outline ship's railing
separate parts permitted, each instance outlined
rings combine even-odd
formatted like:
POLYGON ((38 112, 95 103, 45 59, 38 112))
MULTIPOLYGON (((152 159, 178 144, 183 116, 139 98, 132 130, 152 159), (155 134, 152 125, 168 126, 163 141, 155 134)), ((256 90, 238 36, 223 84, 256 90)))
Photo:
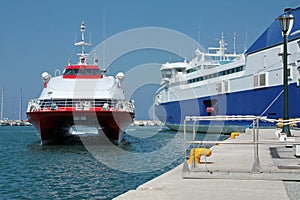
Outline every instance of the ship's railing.
MULTIPOLYGON (((279 130, 278 135, 282 134, 283 137, 278 141, 270 140, 267 141, 263 140, 259 140, 259 121, 269 122, 271 123, 275 123, 279 126, 287 125, 292 126, 297 126, 298 123, 300 123, 300 118, 288 119, 289 120, 277 119, 270 119, 266 117, 256 116, 248 115, 250 116, 244 116, 240 115, 236 116, 229 116, 226 115, 222 116, 186 116, 183 124, 184 128, 184 157, 185 161, 184 166, 184 170, 189 169, 187 166, 187 162, 190 158, 190 155, 187 155, 187 152, 192 149, 199 147, 205 147, 207 145, 225 144, 230 145, 253 145, 254 158, 252 167, 251 172, 257 173, 262 170, 260 163, 259 154, 258 149, 259 151, 259 145, 263 144, 272 145, 300 145, 300 141, 295 141, 293 136, 290 138, 285 136, 281 133, 281 129, 279 130), (253 137, 252 141, 233 142, 227 141, 196 141, 196 135, 197 129, 196 127, 200 121, 252 121, 253 131, 252 130, 253 137), (187 123, 193 124, 193 133, 192 140, 187 140, 187 123)), ((193 171, 196 167, 195 158, 195 153, 193 155, 194 157, 191 167, 193 171)))
POLYGON ((88 110, 92 110, 99 111, 97 110, 110 111, 117 111, 134 112, 135 106, 134 108, 134 103, 135 102, 126 100, 104 99, 58 99, 54 100, 50 99, 43 100, 45 99, 34 99, 29 101, 28 105, 27 112, 44 111, 58 110, 61 111, 69 111, 88 110))

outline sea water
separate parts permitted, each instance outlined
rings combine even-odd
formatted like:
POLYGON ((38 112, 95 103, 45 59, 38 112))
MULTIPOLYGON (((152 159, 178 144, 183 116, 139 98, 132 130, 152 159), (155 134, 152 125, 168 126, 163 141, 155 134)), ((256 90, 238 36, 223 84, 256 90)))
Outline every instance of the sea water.
MULTIPOLYGON (((106 155, 105 146, 97 146, 98 149, 102 149, 101 155, 97 155, 84 145, 55 145, 41 146, 38 133, 35 128, 30 127, 0 127, 0 199, 111 199, 131 189, 135 189, 140 185, 153 178, 173 168, 183 162, 184 158, 183 145, 183 133, 174 132, 162 127, 147 127, 129 126, 125 135, 125 142, 119 146, 115 146, 115 157, 111 152, 106 155), (131 160, 133 157, 139 160, 131 160)), ((198 134, 198 137, 208 140, 222 139, 224 136, 208 135, 198 134)))

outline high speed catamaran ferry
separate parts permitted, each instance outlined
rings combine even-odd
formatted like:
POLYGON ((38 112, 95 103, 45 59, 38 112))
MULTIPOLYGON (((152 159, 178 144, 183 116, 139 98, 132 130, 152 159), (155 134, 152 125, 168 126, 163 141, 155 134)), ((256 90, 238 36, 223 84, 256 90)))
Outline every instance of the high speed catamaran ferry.
MULTIPOLYGON (((28 121, 36 127, 40 134, 42 144, 64 143, 70 139, 85 135, 89 136, 93 136, 104 133, 109 139, 115 143, 120 143, 123 134, 127 126, 133 121, 134 115, 134 106, 133 101, 126 100, 124 92, 121 86, 121 82, 125 75, 121 71, 114 77, 105 75, 105 70, 101 70, 97 64, 97 58, 93 64, 87 63, 86 59, 88 55, 85 52, 85 46, 90 44, 86 43, 84 39, 85 27, 84 21, 81 25, 82 38, 80 42, 75 43, 76 46, 82 46, 82 51, 78 55, 80 61, 76 64, 70 64, 66 66, 61 76, 58 72, 53 78, 49 73, 45 72, 41 75, 44 82, 42 86, 42 91, 38 99, 34 99, 29 101, 27 112, 28 121), (96 128, 91 131, 91 127, 96 128)), ((92 138, 97 140, 97 137, 92 138)))

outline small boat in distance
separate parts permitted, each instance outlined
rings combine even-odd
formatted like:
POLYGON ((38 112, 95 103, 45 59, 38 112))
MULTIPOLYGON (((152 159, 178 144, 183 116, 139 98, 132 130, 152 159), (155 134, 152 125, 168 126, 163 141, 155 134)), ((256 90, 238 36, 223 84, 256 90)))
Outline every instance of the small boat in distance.
POLYGON ((9 126, 9 124, 7 120, 0 120, 0 126, 9 126))
MULTIPOLYGON (((39 98, 29 101, 27 111, 28 121, 36 127, 40 134, 42 144, 64 143, 75 137, 77 139, 83 136, 82 132, 79 132, 77 127, 94 127, 97 131, 97 135, 105 134, 109 139, 115 143, 119 143, 126 128, 133 120, 134 116, 134 102, 126 100, 124 92, 121 86, 121 82, 125 76, 121 71, 114 77, 105 75, 105 70, 101 70, 98 66, 98 60, 94 58, 94 64, 89 64, 86 60, 88 54, 85 53, 85 46, 89 44, 84 41, 85 24, 82 21, 81 28, 81 41, 76 43, 75 46, 82 46, 82 51, 78 55, 80 61, 76 64, 70 64, 65 67, 62 75, 56 73, 54 78, 47 72, 42 73, 43 85, 43 89, 39 98)), ((86 134, 89 136, 92 134, 86 134)))

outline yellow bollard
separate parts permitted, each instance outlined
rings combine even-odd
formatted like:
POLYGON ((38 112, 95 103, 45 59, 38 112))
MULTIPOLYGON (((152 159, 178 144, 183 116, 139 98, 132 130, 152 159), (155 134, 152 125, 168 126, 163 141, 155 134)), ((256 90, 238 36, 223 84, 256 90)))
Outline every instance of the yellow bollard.
POLYGON ((212 153, 213 152, 209 149, 205 148, 192 148, 190 151, 189 165, 190 164, 194 163, 193 162, 194 156, 195 158, 195 162, 196 164, 200 164, 200 157, 203 156, 209 157, 212 153))
POLYGON ((238 132, 232 132, 230 136, 231 139, 235 139, 235 137, 240 135, 240 133, 238 132))
POLYGON ((283 126, 283 120, 282 122, 283 118, 278 118, 278 120, 277 124, 276 124, 278 128, 282 128, 283 126))

